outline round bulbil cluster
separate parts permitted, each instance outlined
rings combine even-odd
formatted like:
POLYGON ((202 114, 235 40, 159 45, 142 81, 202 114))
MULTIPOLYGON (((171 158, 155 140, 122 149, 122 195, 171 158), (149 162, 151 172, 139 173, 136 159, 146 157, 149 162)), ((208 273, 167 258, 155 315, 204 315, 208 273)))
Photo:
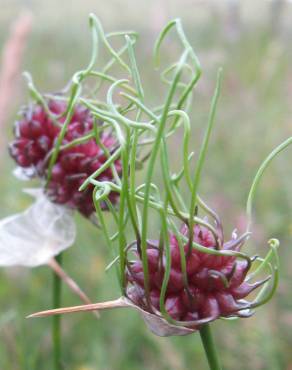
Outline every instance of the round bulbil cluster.
MULTIPOLYGON (((48 171, 50 159, 58 137, 66 118, 65 114, 67 106, 66 102, 59 100, 49 100, 48 105, 48 111, 39 104, 33 104, 23 110, 21 118, 16 122, 14 131, 15 138, 10 145, 10 153, 18 165, 31 177, 40 177, 45 181, 49 180, 46 187, 46 193, 52 201, 58 204, 65 204, 88 217, 94 212, 94 204, 92 198, 93 186, 89 185, 85 191, 81 192, 78 189, 85 179, 98 169, 107 159, 107 155, 101 146, 97 144, 95 138, 91 138, 82 143, 69 145, 74 141, 92 133, 94 120, 89 110, 80 104, 75 106, 63 140, 61 149, 52 168, 50 177, 48 180, 48 171)), ((116 141, 109 133, 100 135, 99 140, 106 149, 111 153, 115 148, 116 141)), ((102 181, 113 180, 112 169, 108 168, 100 174, 97 180, 102 181)), ((122 172, 120 162, 118 159, 114 164, 118 173, 122 172)), ((111 193, 110 198, 114 203, 118 197, 116 193, 111 193)))
MULTIPOLYGON (((251 262, 247 259, 240 259, 236 256, 225 256, 206 253, 190 247, 187 241, 183 247, 186 266, 186 280, 182 271, 181 256, 178 240, 175 235, 170 234, 170 244, 171 268, 164 301, 165 308, 169 316, 174 320, 182 322, 193 322, 193 328, 196 328, 196 322, 214 320, 220 317, 239 316, 244 316, 244 311, 248 306, 248 302, 243 299, 259 286, 264 282, 251 284, 245 281, 251 262)), ((138 259, 127 262, 127 296, 137 305, 149 312, 160 314, 160 302, 161 290, 165 272, 166 258, 165 250, 160 251, 158 241, 148 241, 146 250, 148 267, 149 287, 148 300, 145 293, 143 264, 140 251, 136 244, 133 251, 138 259)), ((216 240, 211 231, 204 226, 196 224, 194 228, 193 241, 202 246, 212 250, 219 249, 216 240)), ((244 239, 234 239, 222 244, 220 251, 238 251, 244 241, 244 239)), ((184 225, 180 232, 187 238, 189 234, 188 227, 184 225)))

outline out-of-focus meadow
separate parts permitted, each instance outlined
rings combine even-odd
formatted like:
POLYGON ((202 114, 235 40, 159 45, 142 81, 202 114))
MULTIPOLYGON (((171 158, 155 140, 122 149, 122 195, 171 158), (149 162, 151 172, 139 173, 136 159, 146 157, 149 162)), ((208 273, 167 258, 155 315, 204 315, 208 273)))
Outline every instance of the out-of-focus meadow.
MULTIPOLYGON (((32 73, 36 84, 41 91, 59 91, 75 71, 85 66, 90 54, 90 34, 87 23, 87 13, 93 12, 100 17, 106 30, 134 29, 140 33, 137 51, 141 74, 152 102, 161 101, 159 83, 152 75, 152 45, 160 29, 171 18, 181 17, 187 34, 191 41, 203 66, 203 76, 198 86, 192 109, 193 149, 197 149, 207 117, 218 66, 224 67, 224 80, 217 118, 201 186, 201 192, 224 220, 227 235, 235 228, 243 229, 246 197, 255 171, 268 152, 292 133, 292 4, 284 1, 227 1, 163 0, 133 1, 104 0, 48 1, 0 0, 0 50, 8 36, 11 23, 24 8, 33 13, 33 25, 25 51, 22 68, 32 73)), ((254 236, 247 246, 251 253, 265 254, 269 237, 280 238, 281 280, 275 299, 261 309, 251 319, 230 322, 218 321, 213 325, 225 369, 292 370, 292 195, 291 148, 277 158, 264 177, 257 195, 254 230, 254 236)), ((138 314, 132 311, 121 310, 102 313, 102 320, 96 321, 91 314, 70 315, 63 318, 63 347, 64 369, 72 370, 157 369, 207 369, 199 335, 173 338, 157 338, 148 332, 138 314)), ((51 370, 50 319, 25 320, 25 315, 51 306, 51 273, 46 266, 30 270, 23 268, 0 269, 0 368, 4 370, 51 370)), ((78 222, 78 237, 75 245, 64 254, 65 268, 80 284, 94 301, 115 298, 120 294, 114 272, 104 270, 110 259, 102 233, 79 216, 75 216, 78 222)), ((23 209, 31 200, 20 191, 24 185, 14 178, 12 172, 14 164, 5 150, 1 148, 0 215, 5 216, 23 209)), ((11 104, 12 108, 5 129, 1 127, 1 135, 6 141, 12 137, 13 122, 19 106, 27 102, 28 96, 25 84, 22 80, 11 104)), ((80 304, 64 286, 63 305, 80 304)), ((176 47, 171 44, 164 50, 168 59, 175 57, 176 47)), ((173 158, 176 158, 177 145, 173 140, 173 158)))

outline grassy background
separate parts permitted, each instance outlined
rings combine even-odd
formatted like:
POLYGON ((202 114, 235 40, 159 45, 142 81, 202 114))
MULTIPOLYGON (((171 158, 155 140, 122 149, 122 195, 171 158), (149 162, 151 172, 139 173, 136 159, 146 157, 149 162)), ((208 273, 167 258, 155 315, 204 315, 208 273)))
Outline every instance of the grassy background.
MULTIPOLYGON (((227 233, 242 224, 247 193, 257 167, 270 150, 292 133, 291 105, 292 97, 291 37, 292 5, 287 3, 278 14, 270 1, 241 1, 239 18, 232 16, 231 1, 159 0, 144 1, 124 0, 78 0, 74 1, 0 0, 0 49, 9 32, 9 25, 22 9, 30 9, 34 16, 33 29, 26 49, 23 68, 32 72, 36 83, 41 91, 59 91, 75 71, 86 64, 90 51, 90 35, 87 25, 87 15, 91 11, 100 16, 106 30, 134 29, 142 33, 137 51, 142 76, 152 102, 160 98, 158 81, 151 73, 151 49, 157 33, 168 19, 181 16, 188 35, 202 63, 204 74, 197 90, 192 116, 194 134, 192 145, 195 149, 201 138, 218 66, 224 67, 224 84, 218 112, 216 129, 213 136, 201 187, 202 192, 224 220, 227 233)), ((292 290, 291 247, 292 225, 291 220, 292 198, 291 148, 286 153, 278 158, 266 174, 257 195, 255 234, 248 246, 251 252, 265 253, 267 239, 273 236, 281 239, 281 283, 275 299, 250 319, 233 322, 217 322, 213 325, 225 369, 292 370, 292 290)), ((125 310, 104 312, 98 323, 90 314, 66 316, 63 321, 63 337, 64 369, 72 370, 193 369, 207 369, 198 334, 181 338, 156 338, 146 330, 137 313, 125 310)), ((11 370, 51 370, 50 319, 27 321, 24 315, 51 306, 51 274, 48 268, 42 267, 31 270, 20 268, 0 269, 0 369, 11 370)), ((119 292, 113 272, 104 273, 104 268, 110 260, 101 233, 77 215, 79 232, 76 244, 65 255, 65 268, 96 301, 118 297, 119 292)), ((13 163, 7 154, 1 159, 2 173, 0 183, 1 200, 0 215, 5 216, 22 209, 29 203, 29 198, 21 193, 21 185, 12 175, 13 163)), ((24 82, 13 103, 14 110, 7 128, 9 138, 18 106, 27 100, 27 92, 24 82)), ((63 303, 67 305, 79 303, 65 287, 63 303)), ((170 43, 165 55, 171 59, 177 48, 170 43)))

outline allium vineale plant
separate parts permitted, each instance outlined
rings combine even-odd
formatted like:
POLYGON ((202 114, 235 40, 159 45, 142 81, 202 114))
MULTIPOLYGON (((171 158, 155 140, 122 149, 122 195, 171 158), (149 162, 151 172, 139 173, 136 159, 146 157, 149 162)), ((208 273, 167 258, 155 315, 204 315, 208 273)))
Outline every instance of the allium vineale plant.
MULTIPOLYGON (((61 266, 62 257, 61 252, 71 246, 75 240, 76 231, 73 211, 76 210, 99 226, 101 221, 95 217, 95 208, 93 200, 94 184, 89 184, 85 191, 80 192, 79 188, 90 175, 94 174, 96 180, 108 186, 108 182, 120 185, 122 176, 120 139, 109 113, 104 115, 104 108, 107 104, 102 101, 106 82, 111 84, 118 80, 111 74, 111 70, 117 63, 130 78, 132 71, 120 56, 128 50, 126 46, 116 52, 111 46, 108 40, 112 38, 123 38, 127 35, 129 43, 134 44, 136 40, 136 33, 121 33, 105 34, 101 25, 97 18, 91 14, 90 23, 92 38, 92 53, 88 66, 83 70, 76 72, 70 80, 65 89, 58 93, 40 93, 29 73, 25 73, 31 97, 30 103, 21 109, 18 119, 14 126, 14 138, 9 147, 10 153, 18 166, 15 172, 19 179, 26 181, 35 178, 39 180, 39 188, 26 190, 37 199, 26 211, 0 221, 0 265, 5 266, 21 265, 31 267, 48 264, 54 271, 53 298, 53 305, 59 308, 61 301, 61 279, 65 282, 73 292, 79 296, 84 303, 92 303, 72 278, 68 276, 61 266), (108 62, 100 71, 95 70, 99 41, 105 45, 110 57, 108 62)), ((60 318, 54 318, 52 331, 53 339, 53 359, 55 369, 60 369, 61 365, 60 345, 61 341, 60 318)), ((111 207, 115 209, 119 201, 119 192, 113 190, 108 193, 109 202, 100 202, 101 211, 108 211, 111 207)), ((137 95, 136 91, 126 81, 120 85, 125 91, 137 95)), ((115 108, 121 115, 132 108, 118 103, 115 108)), ((138 157, 132 162, 142 167, 138 157)))
MULTIPOLYGON (((209 323, 217 319, 233 319, 251 316, 256 308, 266 303, 272 298, 278 283, 278 260, 277 249, 280 243, 275 239, 268 240, 269 250, 266 257, 249 256, 244 247, 251 235, 251 217, 255 193, 264 171, 272 159, 292 142, 290 138, 274 150, 261 165, 252 183, 247 202, 247 230, 240 235, 234 232, 229 237, 224 234, 224 223, 215 212, 199 195, 200 181, 215 116, 220 91, 222 71, 218 72, 217 83, 203 140, 200 148, 193 148, 196 154, 189 151, 189 147, 192 128, 190 114, 193 92, 201 76, 201 66, 184 32, 180 20, 174 20, 168 23, 159 36, 154 49, 155 65, 159 65, 161 48, 171 30, 176 31, 183 50, 178 59, 161 72, 162 81, 166 84, 166 94, 162 103, 152 108, 147 102, 134 51, 136 37, 134 33, 105 34, 99 22, 94 16, 90 16, 94 43, 101 41, 112 56, 112 61, 100 72, 92 72, 92 61, 86 70, 78 73, 73 77, 65 117, 47 169, 49 179, 54 180, 54 165, 60 164, 63 179, 60 151, 70 132, 74 112, 78 112, 79 103, 90 109, 90 115, 109 128, 116 140, 107 146, 106 157, 98 168, 85 171, 79 183, 81 194, 91 188, 97 216, 113 258, 108 268, 115 267, 120 285, 122 297, 114 301, 41 312, 31 316, 37 316, 120 307, 129 307, 138 310, 152 332, 160 336, 187 335, 199 330, 211 369, 221 369, 210 330, 209 323), (82 81, 90 75, 111 82, 104 95, 104 101, 99 102, 81 98, 82 81), (182 159, 181 167, 175 171, 169 153, 169 138, 177 134, 179 129, 183 130, 182 144, 177 146, 177 163, 182 159), (109 75, 108 70, 115 61, 127 74, 127 79, 116 79, 109 75), (136 176, 137 157, 148 159, 142 178, 136 176), (117 52, 110 44, 111 37, 124 37, 125 45, 117 52), (102 211, 106 207, 111 213, 116 229, 112 231, 102 211), (161 171, 162 185, 155 175, 156 171, 161 171), (118 194, 119 203, 117 208, 115 199, 111 194, 118 194), (110 173, 105 179, 102 175, 110 169, 110 173), (247 297, 255 290, 257 294, 247 297)), ((13 155, 18 161, 22 161, 21 143, 13 155)), ((72 169, 72 175, 81 173, 72 169)), ((90 162, 92 156, 85 151, 90 162)), ((88 132, 83 132, 84 141, 88 132)), ((96 56, 96 47, 92 53, 96 56)), ((75 140, 82 140, 82 136, 75 140)))

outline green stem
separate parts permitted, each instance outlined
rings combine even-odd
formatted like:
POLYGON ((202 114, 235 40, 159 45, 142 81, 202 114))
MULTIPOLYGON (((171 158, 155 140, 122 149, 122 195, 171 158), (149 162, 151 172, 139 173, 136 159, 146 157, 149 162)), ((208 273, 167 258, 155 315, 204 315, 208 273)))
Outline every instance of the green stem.
MULTIPOLYGON (((61 361, 61 315, 57 315, 52 317, 52 334, 53 348, 53 352, 54 370, 62 370, 61 361)), ((53 308, 59 308, 61 305, 61 280, 58 275, 53 272, 53 308)), ((61 265, 62 263, 62 254, 56 257, 56 261, 61 265)))
POLYGON ((255 194, 256 191, 263 174, 268 166, 275 157, 282 151, 292 144, 292 137, 290 137, 287 139, 278 146, 268 155, 259 168, 253 180, 253 182, 248 195, 247 205, 246 208, 248 224, 247 227, 247 231, 249 231, 251 227, 252 219, 252 211, 255 194))
POLYGON ((222 368, 220 364, 214 340, 211 331, 210 325, 209 324, 205 324, 201 327, 200 332, 201 339, 204 347, 204 348, 207 359, 209 364, 210 370, 222 370, 222 368))

